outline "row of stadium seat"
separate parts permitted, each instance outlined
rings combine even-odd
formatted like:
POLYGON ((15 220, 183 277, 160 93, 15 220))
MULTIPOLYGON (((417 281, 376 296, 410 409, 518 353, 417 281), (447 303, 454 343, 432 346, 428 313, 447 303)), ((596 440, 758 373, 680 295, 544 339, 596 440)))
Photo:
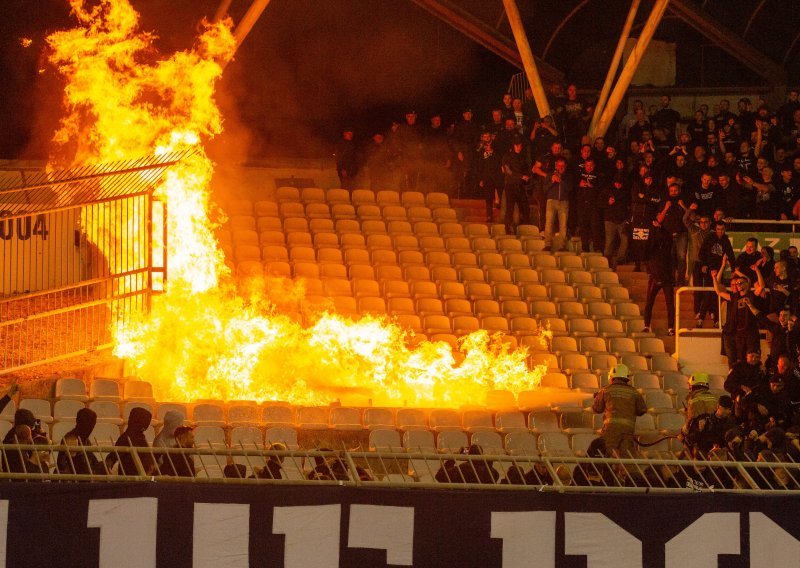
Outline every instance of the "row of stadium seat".
MULTIPOLYGON (((300 189, 288 186, 277 187, 274 202, 281 203, 291 202, 298 203, 323 203, 334 204, 339 203, 391 205, 442 207, 450 207, 449 196, 445 193, 435 192, 424 194, 420 192, 410 191, 401 192, 390 190, 375 191, 364 189, 357 189, 350 191, 339 188, 326 189, 311 187, 300 189)), ((264 209, 264 201, 252 201, 245 199, 229 200, 224 206, 229 215, 242 215, 257 214, 264 209)))

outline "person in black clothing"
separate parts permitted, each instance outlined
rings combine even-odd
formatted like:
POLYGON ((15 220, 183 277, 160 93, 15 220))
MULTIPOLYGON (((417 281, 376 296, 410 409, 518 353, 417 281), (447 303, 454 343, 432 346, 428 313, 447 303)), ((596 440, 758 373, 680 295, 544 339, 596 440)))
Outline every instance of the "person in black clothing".
POLYGON ((508 234, 515 234, 512 227, 514 208, 516 204, 519 209, 520 224, 530 224, 530 209, 527 197, 527 185, 530 180, 530 167, 523 149, 523 139, 518 136, 513 139, 512 149, 502 158, 502 169, 505 176, 504 190, 506 197, 505 227, 508 234))
MULTIPOLYGON (((152 413, 145 408, 137 407, 132 409, 128 419, 128 426, 115 443, 115 447, 126 447, 149 448, 144 432, 149 427, 152 419, 152 413)), ((119 462, 118 474, 123 475, 138 475, 139 473, 132 454, 127 452, 112 452, 106 458, 106 468, 110 471, 118 460, 119 462)), ((156 465, 153 455, 148 452, 139 452, 138 456, 143 468, 144 475, 150 475, 155 471, 156 465)))
POLYGON ((722 275, 727 259, 727 255, 723 260, 721 268, 713 274, 715 291, 720 298, 728 303, 727 320, 723 328, 723 350, 728 359, 729 368, 733 366, 737 361, 745 359, 745 355, 750 351, 759 351, 760 340, 757 321, 749 307, 755 300, 749 279, 736 275, 731 281, 731 289, 729 293, 722 283, 722 275))
POLYGON ((648 268, 649 279, 648 284, 647 299, 644 313, 645 331, 650 331, 653 309, 657 294, 663 289, 667 310, 667 316, 669 328, 669 335, 674 335, 675 317, 674 288, 674 257, 672 253, 672 236, 655 221, 651 235, 648 268))
POLYGON ((748 395, 755 388, 766 384, 766 376, 762 368, 761 361, 761 355, 759 351, 750 350, 746 355, 745 360, 736 362, 730 369, 723 388, 729 393, 734 401, 738 403, 741 397, 748 395))
POLYGON ((779 311, 777 323, 766 314, 753 305, 752 311, 758 320, 761 327, 769 332, 769 341, 770 351, 766 363, 767 370, 773 370, 777 364, 778 358, 782 356, 793 357, 797 352, 797 348, 800 343, 800 328, 796 327, 797 317, 792 315, 788 307, 779 311))
POLYGON ((628 226, 630 217, 629 206, 630 191, 627 186, 624 168, 624 163, 621 159, 616 161, 617 166, 621 165, 623 169, 617 169, 611 181, 600 194, 598 201, 598 206, 603 212, 605 235, 604 255, 608 260, 609 266, 613 269, 626 261, 628 246, 628 226), (618 243, 618 247, 614 253, 616 240, 618 243))
MULTIPOLYGON (((160 475, 168 476, 187 477, 195 477, 196 473, 194 459, 194 455, 190 453, 175 453, 163 455, 158 468, 160 475)), ((195 448, 194 428, 187 426, 178 426, 174 432, 174 436, 176 444, 174 448, 195 448)))
POLYGON ((340 181, 341 187, 350 191, 355 190, 355 178, 359 170, 355 144, 353 140, 353 130, 350 128, 345 128, 343 132, 342 137, 337 144, 335 149, 336 165, 337 171, 340 181))
POLYGON ((532 169, 534 183, 533 184, 533 194, 538 205, 538 217, 534 220, 540 229, 544 229, 546 218, 546 209, 547 193, 551 184, 551 177, 555 170, 555 161, 562 156, 563 147, 560 141, 555 141, 551 144, 549 152, 537 157, 532 169))
POLYGON ((576 188, 577 213, 582 252, 588 252, 592 251, 598 252, 604 249, 602 209, 598 201, 600 189, 604 182, 597 170, 595 160, 589 156, 583 163, 578 175, 578 188, 576 188))
MULTIPOLYGON (((483 460, 473 459, 456 466, 454 460, 446 460, 435 476, 436 481, 443 482, 458 483, 495 484, 499 479, 499 473, 492 467, 492 460, 487 459, 483 460)), ((482 448, 475 444, 466 448, 462 448, 462 453, 472 456, 479 456, 483 454, 482 448)))
MULTIPOLYGON (((606 464, 598 463, 599 464, 581 463, 576 466, 572 477, 574 486, 594 486, 605 487, 617 485, 616 478, 610 466, 606 464)), ((586 457, 593 458, 607 458, 609 455, 604 437, 598 437, 592 441, 587 449, 586 457)))
POLYGON ((494 202, 499 202, 499 197, 503 190, 503 171, 501 161, 502 157, 495 152, 490 135, 487 133, 482 136, 482 146, 477 155, 477 172, 478 184, 483 194, 486 204, 486 211, 487 223, 491 223, 493 219, 494 202))
MULTIPOLYGON (((27 409, 19 409, 15 412, 13 425, 4 438, 2 444, 30 444, 35 436, 39 435, 43 435, 38 422, 32 412, 27 409)), ((31 452, 28 450, 17 450, 7 449, 2 452, 3 454, 2 466, 4 471, 19 473, 25 473, 25 465, 30 457, 31 452)))
POLYGON ((649 243, 655 218, 662 199, 661 193, 654 184, 652 175, 646 171, 641 179, 634 179, 631 190, 631 218, 632 234, 631 253, 636 264, 635 271, 641 271, 641 262, 645 262, 648 258, 649 243))
POLYGON ((472 194, 475 185, 476 171, 474 152, 480 137, 480 127, 473 120, 473 113, 471 108, 467 107, 462 110, 462 120, 456 123, 453 134, 454 155, 454 172, 456 179, 458 196, 463 197, 472 194))
MULTIPOLYGON (((700 246, 694 274, 695 286, 713 286, 713 273, 720 270, 723 257, 732 258, 734 254, 730 240, 726 233, 726 224, 722 220, 713 222, 713 231, 706 235, 700 246)), ((706 293, 700 292, 696 298, 695 312, 697 312, 698 326, 704 320, 706 315, 711 314, 712 326, 715 326, 718 318, 718 307, 716 297, 713 293, 706 293)))
MULTIPOLYGON (((75 451, 58 453, 56 461, 56 468, 58 473, 67 474, 105 474, 106 472, 103 462, 93 453, 80 449, 75 451)), ((76 426, 66 434, 60 443, 64 445, 81 447, 94 445, 91 435, 97 422, 97 414, 89 408, 81 408, 76 415, 76 426)))
MULTIPOLYGON (((282 468, 283 456, 274 455, 270 455, 263 468, 255 468, 255 477, 261 479, 283 479, 283 472, 282 468)), ((286 445, 279 443, 272 443, 268 449, 275 452, 286 451, 286 445)))
POLYGON ((668 188, 668 197, 665 201, 661 210, 656 219, 660 225, 671 237, 670 251, 674 258, 675 277, 674 281, 678 286, 682 286, 686 280, 686 263, 688 243, 688 231, 683 222, 684 213, 688 207, 684 202, 681 196, 681 187, 676 183, 671 183, 668 188))

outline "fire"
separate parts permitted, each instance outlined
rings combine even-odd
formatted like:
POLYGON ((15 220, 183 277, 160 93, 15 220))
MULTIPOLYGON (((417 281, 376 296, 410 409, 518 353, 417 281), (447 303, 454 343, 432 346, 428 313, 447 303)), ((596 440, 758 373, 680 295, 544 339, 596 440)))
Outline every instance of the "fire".
MULTIPOLYGON (((537 386, 545 368, 527 369, 525 350, 510 352, 499 339, 482 330, 462 339, 457 359, 448 344, 424 342, 411 349, 409 333, 387 319, 365 317, 357 322, 333 313, 315 314, 302 326, 290 315, 303 299, 303 285, 280 279, 253 278, 237 289, 214 235, 217 226, 211 219, 212 204, 209 188, 214 166, 202 150, 202 142, 222 132, 222 119, 214 101, 214 88, 235 48, 230 21, 202 25, 202 33, 193 48, 164 58, 155 51, 152 34, 140 31, 138 15, 127 0, 102 0, 89 9, 83 0, 69 0, 81 27, 50 35, 51 59, 66 79, 65 104, 68 112, 54 138, 57 147, 74 149, 73 165, 121 160, 188 149, 196 151, 169 172, 153 197, 166 205, 167 243, 154 241, 154 257, 166 246, 169 275, 164 294, 154 297, 151 312, 133 315, 115 329, 115 355, 128 358, 138 375, 152 382, 160 400, 226 399, 281 400, 305 404, 323 404, 336 399, 385 404, 435 404, 445 406, 482 403, 488 389, 507 389, 516 393, 537 386)), ((124 228, 133 235, 146 230, 144 218, 92 216, 102 227, 88 227, 89 217, 83 218, 85 233, 103 235, 97 245, 115 275, 141 267, 148 256, 144 250, 121 250, 115 236, 124 228)), ((132 289, 144 284, 131 278, 124 285, 132 289)), ((163 210, 154 206, 154 216, 163 210)))
POLYGON ((33 44, 33 40, 32 39, 23 37, 19 39, 19 41, 20 45, 24 48, 28 48, 29 47, 33 44))

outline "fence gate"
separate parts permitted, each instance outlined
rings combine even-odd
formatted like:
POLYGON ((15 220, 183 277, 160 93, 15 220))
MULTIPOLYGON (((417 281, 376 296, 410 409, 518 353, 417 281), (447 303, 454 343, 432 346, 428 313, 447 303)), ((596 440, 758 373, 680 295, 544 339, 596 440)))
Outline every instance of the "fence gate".
POLYGON ((10 169, 0 179, 0 367, 0 375, 40 364, 87 353, 111 346, 112 328, 134 313, 149 309, 154 273, 161 282, 165 277, 165 258, 153 258, 153 241, 165 242, 165 225, 153 226, 153 191, 161 182, 167 170, 186 156, 185 151, 130 161, 58 171, 14 174, 10 169))

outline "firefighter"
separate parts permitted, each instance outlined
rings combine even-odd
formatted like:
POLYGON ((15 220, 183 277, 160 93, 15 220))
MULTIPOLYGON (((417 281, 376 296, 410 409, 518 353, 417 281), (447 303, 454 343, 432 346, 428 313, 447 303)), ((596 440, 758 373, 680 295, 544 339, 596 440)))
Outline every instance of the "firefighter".
POLYGON ((694 417, 704 414, 713 414, 716 410, 718 403, 718 396, 710 392, 709 387, 709 374, 702 372, 696 372, 691 375, 689 379, 690 391, 686 398, 686 415, 687 423, 694 417))
POLYGON ((604 414, 602 431, 601 435, 604 439, 608 450, 618 450, 623 458, 633 454, 634 448, 634 435, 636 418, 646 413, 647 409, 643 398, 639 392, 629 384, 629 368, 623 364, 616 364, 609 374, 610 383, 595 394, 594 402, 592 408, 594 412, 604 414))

